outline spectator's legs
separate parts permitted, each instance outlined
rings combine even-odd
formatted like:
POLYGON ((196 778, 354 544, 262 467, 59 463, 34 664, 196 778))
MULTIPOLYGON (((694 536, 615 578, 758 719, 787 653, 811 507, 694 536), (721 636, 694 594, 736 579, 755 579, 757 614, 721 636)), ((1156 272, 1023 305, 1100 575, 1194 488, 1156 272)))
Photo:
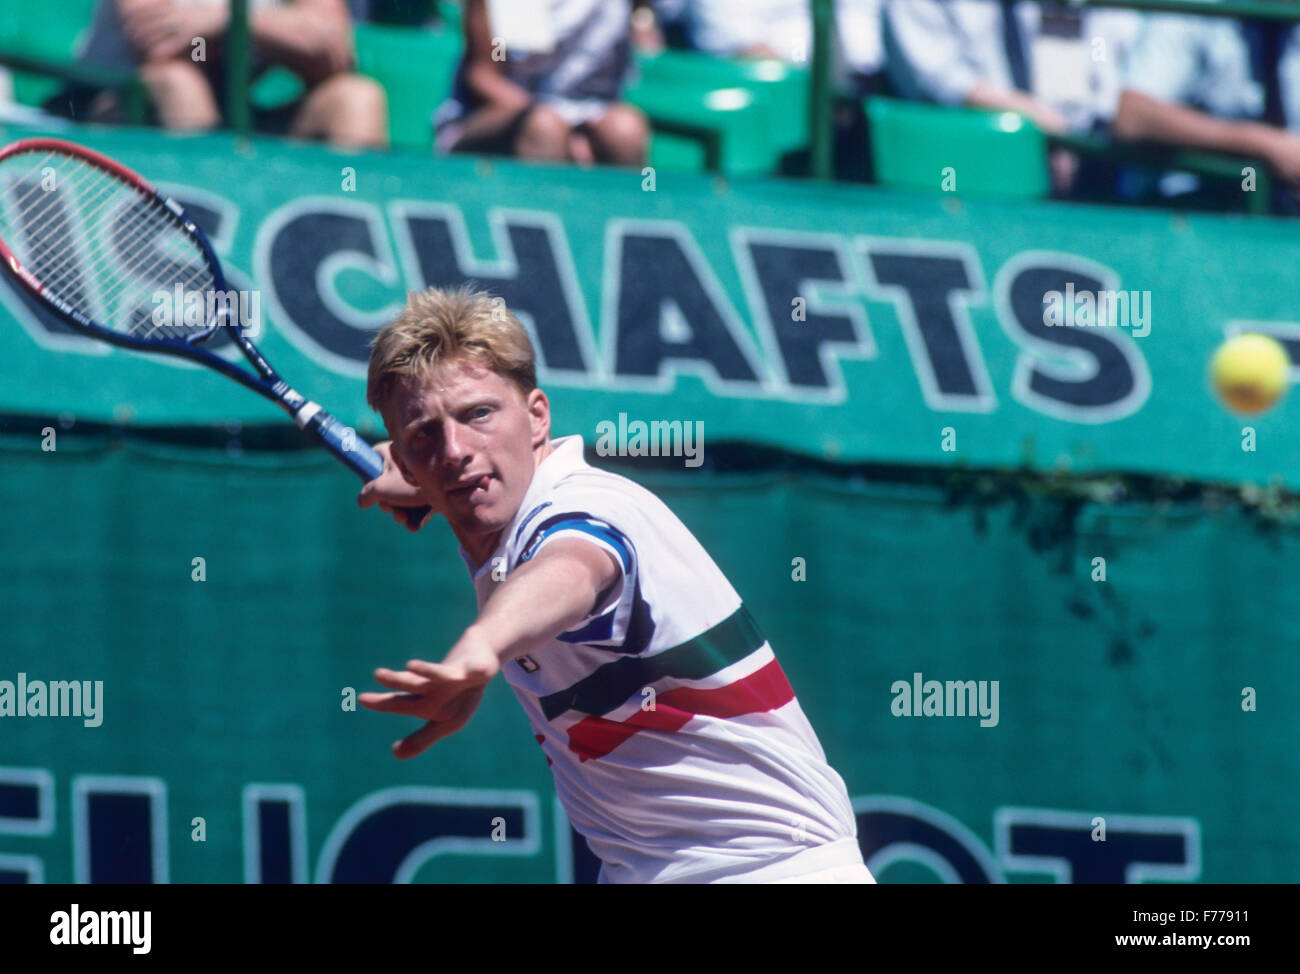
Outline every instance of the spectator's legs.
POLYGON ((515 153, 519 158, 562 161, 571 159, 570 127, 567 121, 553 110, 535 105, 522 120, 515 142, 515 153))
POLYGON ((590 139, 583 126, 577 126, 570 129, 569 138, 569 156, 572 161, 582 166, 594 164, 597 160, 590 139))
POLYGON ((141 66, 140 73, 158 117, 159 124, 168 129, 199 130, 215 128, 220 122, 220 112, 208 77, 200 66, 189 60, 176 59, 149 63, 141 66))
POLYGON ((528 110, 498 106, 492 106, 476 110, 467 115, 459 124, 460 133, 450 147, 449 152, 473 152, 513 154, 518 128, 528 110))
POLYGON ((631 105, 619 104, 613 106, 600 118, 586 125, 585 129, 590 139, 592 149, 598 161, 615 165, 632 166, 644 166, 646 158, 649 135, 649 126, 643 114, 631 105))
POLYGON ((505 154, 527 159, 562 161, 572 159, 571 130, 567 122, 557 113, 547 108, 534 105, 523 109, 495 106, 478 109, 467 116, 462 124, 460 136, 451 148, 451 152, 477 152, 505 154))
POLYGON ((292 125, 290 134, 296 138, 321 139, 340 147, 386 148, 388 143, 388 126, 386 96, 381 86, 371 79, 357 74, 340 74, 323 81, 309 92, 292 125))

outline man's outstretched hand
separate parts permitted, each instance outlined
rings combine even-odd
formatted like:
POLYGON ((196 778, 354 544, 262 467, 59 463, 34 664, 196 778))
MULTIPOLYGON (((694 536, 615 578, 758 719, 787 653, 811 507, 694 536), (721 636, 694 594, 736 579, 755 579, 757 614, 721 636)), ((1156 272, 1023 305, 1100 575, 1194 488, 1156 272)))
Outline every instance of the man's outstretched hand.
POLYGON ((381 510, 392 515, 395 522, 406 527, 408 531, 415 532, 430 520, 435 512, 420 489, 406 479, 391 456, 391 441, 386 441, 375 445, 374 449, 383 458, 383 471, 379 477, 363 486, 357 498, 358 507, 366 508, 378 504, 381 510), (419 508, 430 508, 422 517, 418 515, 419 508))
POLYGON ((466 629, 440 664, 411 659, 405 671, 375 670, 375 680, 394 692, 361 694, 360 701, 368 709, 423 718, 428 723, 392 746, 394 755, 402 759, 414 757, 440 739, 460 730, 468 723, 488 683, 506 661, 541 647, 560 633, 573 628, 598 608, 598 594, 607 591, 621 577, 618 562, 607 550, 584 538, 559 537, 547 544, 532 559, 517 568, 491 593, 475 622, 466 629))
POLYGON ((426 724, 393 745, 393 754, 400 759, 408 759, 421 753, 437 741, 464 728, 478 706, 488 683, 501 667, 497 657, 486 642, 468 629, 441 664, 411 659, 403 672, 380 668, 374 674, 376 681, 396 692, 369 692, 359 695, 361 704, 371 710, 408 715, 426 720, 426 724))

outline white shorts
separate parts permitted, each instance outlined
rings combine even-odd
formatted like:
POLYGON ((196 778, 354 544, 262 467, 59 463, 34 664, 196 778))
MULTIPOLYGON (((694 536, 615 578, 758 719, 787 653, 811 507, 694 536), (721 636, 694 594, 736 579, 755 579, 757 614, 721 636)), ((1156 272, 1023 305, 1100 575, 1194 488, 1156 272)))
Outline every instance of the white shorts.
POLYGON ((772 881, 772 884, 876 884, 876 881, 865 865, 859 864, 849 864, 799 876, 772 881))

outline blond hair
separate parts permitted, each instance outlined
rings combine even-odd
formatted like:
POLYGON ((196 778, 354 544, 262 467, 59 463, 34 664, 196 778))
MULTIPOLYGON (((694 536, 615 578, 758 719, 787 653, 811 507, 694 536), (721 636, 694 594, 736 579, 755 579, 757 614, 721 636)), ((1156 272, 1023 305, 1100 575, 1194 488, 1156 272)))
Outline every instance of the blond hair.
POLYGON ((425 380, 445 363, 463 359, 493 371, 514 384, 525 397, 536 387, 535 355, 527 333, 502 300, 467 285, 451 292, 431 287, 408 295, 406 306, 373 340, 368 372, 367 403, 382 416, 395 388, 408 382, 425 380))

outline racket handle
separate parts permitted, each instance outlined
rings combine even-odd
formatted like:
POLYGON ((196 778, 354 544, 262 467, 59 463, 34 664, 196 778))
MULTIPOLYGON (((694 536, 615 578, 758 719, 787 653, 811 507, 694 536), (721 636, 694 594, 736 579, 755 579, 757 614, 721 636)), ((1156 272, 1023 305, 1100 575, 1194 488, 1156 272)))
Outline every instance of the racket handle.
MULTIPOLYGON (((318 409, 307 422, 304 428, 318 438, 322 444, 366 482, 374 480, 383 473, 383 458, 363 439, 358 436, 352 428, 345 427, 323 409, 318 409)), ((418 527, 431 509, 427 505, 417 508, 404 508, 406 519, 411 526, 418 527)))

